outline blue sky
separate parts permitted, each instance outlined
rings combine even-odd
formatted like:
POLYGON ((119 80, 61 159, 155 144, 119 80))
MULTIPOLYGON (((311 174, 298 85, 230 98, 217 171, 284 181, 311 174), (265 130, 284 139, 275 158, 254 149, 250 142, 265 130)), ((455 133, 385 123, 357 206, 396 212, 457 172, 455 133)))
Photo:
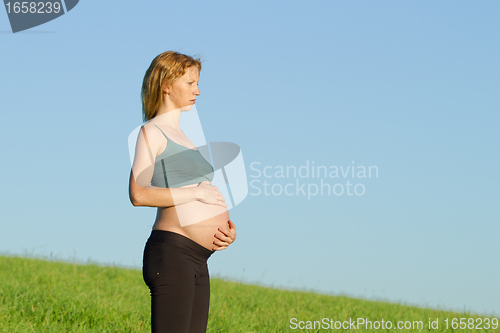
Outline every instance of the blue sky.
POLYGON ((128 200, 129 161, 127 142, 129 133, 141 123, 140 87, 144 73, 154 56, 169 49, 203 58, 197 107, 207 142, 232 142, 240 145, 247 170, 249 193, 245 200, 229 212, 238 232, 238 240, 226 250, 215 253, 209 261, 211 275, 277 287, 302 289, 489 314, 500 315, 499 221, 499 142, 500 30, 498 2, 432 1, 393 2, 343 1, 209 2, 121 1, 119 6, 114 3, 82 1, 70 12, 57 19, 24 32, 11 34, 7 13, 0 11, 0 107, 4 125, 0 135, 2 149, 0 251, 15 254, 27 253, 140 267, 143 248, 156 214, 155 208, 133 207, 128 200), (338 167, 376 166, 379 177, 299 178, 266 178, 253 169, 311 166, 338 167), (342 184, 358 184, 365 192, 359 195, 256 195, 265 180, 276 190, 290 184, 342 184))

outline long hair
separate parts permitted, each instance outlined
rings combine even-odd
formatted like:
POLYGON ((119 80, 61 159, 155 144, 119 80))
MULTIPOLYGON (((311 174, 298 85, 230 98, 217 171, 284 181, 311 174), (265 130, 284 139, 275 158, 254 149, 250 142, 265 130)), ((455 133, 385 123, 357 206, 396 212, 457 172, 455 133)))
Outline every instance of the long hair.
POLYGON ((186 69, 195 65, 199 72, 201 71, 201 58, 195 59, 189 56, 173 51, 167 51, 156 56, 151 63, 145 74, 143 81, 141 93, 143 118, 144 123, 155 117, 163 101, 163 89, 172 85, 175 81, 186 73, 186 69))

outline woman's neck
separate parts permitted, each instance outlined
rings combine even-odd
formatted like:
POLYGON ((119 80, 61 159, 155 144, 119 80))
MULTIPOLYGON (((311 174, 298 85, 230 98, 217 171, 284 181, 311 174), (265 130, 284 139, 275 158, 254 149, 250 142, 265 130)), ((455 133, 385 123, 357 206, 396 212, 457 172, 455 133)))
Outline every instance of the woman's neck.
POLYGON ((168 127, 179 132, 181 132, 180 127, 180 116, 182 112, 180 109, 172 110, 167 110, 167 108, 160 108, 160 109, 157 114, 154 118, 155 119, 155 123, 163 127, 168 127))

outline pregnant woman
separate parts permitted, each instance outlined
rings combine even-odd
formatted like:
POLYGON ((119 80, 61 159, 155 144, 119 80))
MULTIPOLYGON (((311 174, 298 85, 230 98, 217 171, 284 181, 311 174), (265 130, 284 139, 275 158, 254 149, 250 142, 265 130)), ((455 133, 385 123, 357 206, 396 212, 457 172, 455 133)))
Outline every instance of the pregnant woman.
POLYGON ((142 87, 142 99, 144 123, 139 133, 130 177, 129 190, 130 200, 134 206, 158 207, 156 219, 144 250, 143 265, 143 277, 151 292, 151 320, 152 332, 197 333, 206 331, 209 307, 210 289, 207 260, 215 251, 227 248, 236 238, 235 226, 230 220, 224 198, 216 186, 209 184, 213 180, 214 170, 180 128, 180 114, 191 110, 199 93, 198 85, 201 62, 186 55, 170 51, 158 55, 152 62, 145 74, 142 87))

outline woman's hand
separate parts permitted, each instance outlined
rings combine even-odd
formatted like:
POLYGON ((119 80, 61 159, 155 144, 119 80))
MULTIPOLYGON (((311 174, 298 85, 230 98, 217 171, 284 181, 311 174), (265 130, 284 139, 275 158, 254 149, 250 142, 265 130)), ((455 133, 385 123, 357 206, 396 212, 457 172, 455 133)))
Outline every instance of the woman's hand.
POLYGON ((203 181, 198 185, 200 193, 199 200, 200 201, 207 204, 213 204, 220 205, 226 208, 227 208, 227 204, 225 204, 225 200, 221 193, 219 192, 217 187, 212 185, 209 181, 203 181))
POLYGON ((230 219, 228 222, 228 226, 226 227, 222 227, 218 228, 219 232, 214 235, 217 239, 212 243, 217 246, 212 249, 215 251, 217 251, 225 249, 232 243, 235 241, 236 237, 236 230, 235 232, 236 227, 232 222, 230 219))

